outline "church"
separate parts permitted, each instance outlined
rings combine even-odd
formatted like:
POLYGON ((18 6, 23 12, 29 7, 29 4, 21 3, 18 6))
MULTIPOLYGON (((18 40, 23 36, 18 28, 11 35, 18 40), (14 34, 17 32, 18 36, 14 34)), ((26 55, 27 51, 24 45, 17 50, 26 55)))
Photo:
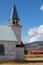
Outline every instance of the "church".
POLYGON ((14 5, 12 9, 12 11, 9 22, 11 23, 8 25, 0 25, 0 61, 1 61, 5 60, 3 61, 7 60, 5 61, 10 60, 24 60, 24 46, 22 45, 21 38, 21 27, 22 27, 19 23, 20 20, 17 13, 16 6, 14 5))

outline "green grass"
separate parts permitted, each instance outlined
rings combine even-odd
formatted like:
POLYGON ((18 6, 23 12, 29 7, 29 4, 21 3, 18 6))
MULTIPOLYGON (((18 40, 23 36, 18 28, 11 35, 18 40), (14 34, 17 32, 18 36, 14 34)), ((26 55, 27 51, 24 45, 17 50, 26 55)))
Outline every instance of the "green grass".
POLYGON ((37 58, 42 57, 43 59, 43 55, 26 55, 25 58, 37 58))

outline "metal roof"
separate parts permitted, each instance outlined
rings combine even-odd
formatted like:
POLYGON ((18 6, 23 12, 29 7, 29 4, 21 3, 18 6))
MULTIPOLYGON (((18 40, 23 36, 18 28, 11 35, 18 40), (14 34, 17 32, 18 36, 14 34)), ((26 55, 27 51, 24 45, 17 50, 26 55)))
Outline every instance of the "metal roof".
POLYGON ((0 40, 4 40, 11 41, 17 41, 17 39, 12 29, 7 25, 0 25, 0 40))

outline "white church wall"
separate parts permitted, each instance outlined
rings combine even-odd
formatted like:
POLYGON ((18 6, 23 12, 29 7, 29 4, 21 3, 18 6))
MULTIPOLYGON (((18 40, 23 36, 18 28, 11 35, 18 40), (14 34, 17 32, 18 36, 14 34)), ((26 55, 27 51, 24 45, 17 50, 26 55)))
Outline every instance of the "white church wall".
POLYGON ((14 34, 15 34, 19 45, 20 43, 21 45, 21 28, 15 27, 13 27, 14 34))
POLYGON ((24 60, 24 48, 22 47, 18 48, 20 47, 16 48, 16 59, 19 60, 24 60))
POLYGON ((0 54, 0 59, 8 59, 8 60, 12 59, 10 60, 15 59, 16 49, 16 42, 4 41, 0 41, 0 44, 3 44, 5 49, 4 50, 5 55, 3 55, 1 56, 0 54))

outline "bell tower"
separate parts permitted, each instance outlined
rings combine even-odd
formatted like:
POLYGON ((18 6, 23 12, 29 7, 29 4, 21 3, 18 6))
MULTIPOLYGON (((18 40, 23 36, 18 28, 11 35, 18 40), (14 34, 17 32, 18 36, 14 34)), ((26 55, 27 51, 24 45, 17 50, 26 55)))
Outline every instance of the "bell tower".
POLYGON ((18 44, 21 44, 21 25, 19 25, 19 22, 20 20, 17 13, 16 6, 14 5, 12 9, 12 12, 10 18, 10 27, 13 31, 17 39, 18 44))
POLYGON ((16 6, 14 5, 12 9, 12 11, 10 19, 10 23, 11 25, 18 24, 18 20, 19 22, 20 20, 17 13, 16 6))

